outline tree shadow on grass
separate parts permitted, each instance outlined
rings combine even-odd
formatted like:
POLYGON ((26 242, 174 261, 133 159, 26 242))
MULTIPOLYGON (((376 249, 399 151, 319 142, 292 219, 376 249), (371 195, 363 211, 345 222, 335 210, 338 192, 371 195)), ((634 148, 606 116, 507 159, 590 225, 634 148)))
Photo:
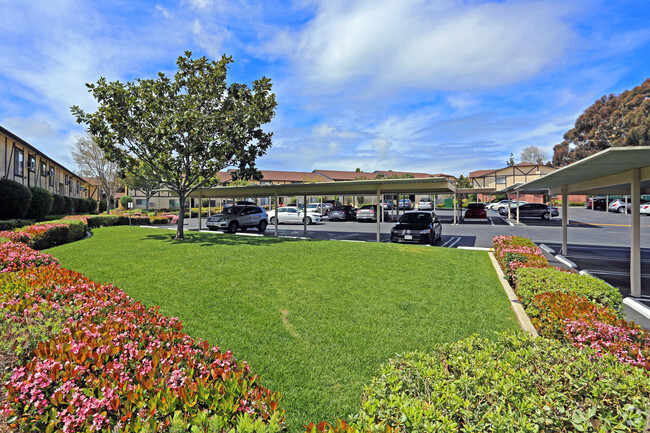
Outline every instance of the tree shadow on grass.
MULTIPOLYGON (((246 236, 230 234, 213 234, 209 233, 185 232, 185 240, 180 240, 174 239, 176 232, 168 234, 151 234, 144 237, 143 240, 160 241, 176 245, 185 244, 191 244, 201 246, 228 245, 252 245, 262 247, 276 245, 282 243, 302 242, 307 241, 302 239, 283 238, 260 236, 246 236)), ((323 242, 321 240, 307 240, 313 242, 323 242)))

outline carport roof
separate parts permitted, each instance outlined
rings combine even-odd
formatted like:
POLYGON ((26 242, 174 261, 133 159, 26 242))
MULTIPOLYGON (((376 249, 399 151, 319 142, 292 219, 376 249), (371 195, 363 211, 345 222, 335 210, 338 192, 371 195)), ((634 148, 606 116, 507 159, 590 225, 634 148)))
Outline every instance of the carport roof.
POLYGON ((640 169, 641 189, 642 194, 650 193, 650 146, 640 146, 638 147, 613 147, 562 168, 545 176, 514 188, 514 191, 533 192, 542 190, 555 194, 560 193, 563 185, 567 185, 567 192, 571 194, 629 194, 631 179, 630 172, 634 169, 640 169))
POLYGON ((209 188, 200 188, 192 193, 190 197, 221 198, 235 197, 239 198, 250 197, 263 197, 276 195, 289 196, 314 195, 342 195, 346 194, 375 195, 379 189, 382 194, 401 193, 422 193, 453 194, 457 188, 445 178, 437 177, 420 179, 381 179, 333 182, 300 183, 244 186, 232 186, 209 188))

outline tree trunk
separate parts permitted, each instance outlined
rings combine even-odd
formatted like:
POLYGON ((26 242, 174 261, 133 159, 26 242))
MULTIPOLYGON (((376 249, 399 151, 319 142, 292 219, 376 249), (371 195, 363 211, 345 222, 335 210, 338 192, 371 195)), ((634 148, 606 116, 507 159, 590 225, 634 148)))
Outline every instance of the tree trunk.
POLYGON ((148 214, 149 210, 149 201, 152 194, 145 194, 146 201, 145 206, 145 210, 148 214))
POLYGON ((185 196, 179 193, 179 217, 177 223, 177 231, 175 239, 179 240, 184 239, 184 235, 183 228, 184 220, 185 200, 185 196))
POLYGON ((111 205, 111 197, 107 195, 106 202, 107 200, 107 214, 110 215, 111 205))

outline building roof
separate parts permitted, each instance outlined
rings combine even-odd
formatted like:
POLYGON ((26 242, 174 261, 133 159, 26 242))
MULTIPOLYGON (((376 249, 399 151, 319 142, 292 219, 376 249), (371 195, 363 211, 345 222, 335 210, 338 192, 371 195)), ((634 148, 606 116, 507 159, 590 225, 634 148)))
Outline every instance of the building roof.
MULTIPOLYGON (((546 164, 530 163, 520 163, 508 166, 497 169, 481 170, 474 171, 469 173, 469 178, 477 178, 484 177, 489 174, 495 173, 495 172, 508 169, 514 167, 527 167, 546 166, 546 164)), ((555 167, 550 167, 553 168, 555 167)))
POLYGON ((472 178, 484 177, 485 176, 488 174, 496 172, 499 169, 490 169, 488 170, 480 170, 474 171, 469 173, 469 177, 472 178))
POLYGON ((374 179, 377 177, 377 173, 360 172, 352 171, 323 170, 315 170, 312 172, 322 176, 332 181, 347 181, 363 179, 374 179))
POLYGON ((427 173, 406 172, 398 171, 391 171, 377 170, 373 173, 380 173, 385 176, 398 176, 413 175, 413 178, 419 179, 426 178, 434 177, 434 175, 427 173))

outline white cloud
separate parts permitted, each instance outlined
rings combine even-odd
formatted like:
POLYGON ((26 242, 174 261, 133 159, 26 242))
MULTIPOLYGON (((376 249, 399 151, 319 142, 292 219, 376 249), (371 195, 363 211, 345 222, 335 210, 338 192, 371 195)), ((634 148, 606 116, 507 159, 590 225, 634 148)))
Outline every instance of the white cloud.
POLYGON ((171 18, 171 14, 168 9, 163 6, 159 4, 156 4, 155 9, 159 11, 165 18, 169 19, 171 18))
POLYGON ((556 64, 573 41, 574 35, 564 18, 569 8, 555 1, 507 1, 495 3, 464 2, 447 0, 364 0, 351 4, 343 0, 331 0, 320 4, 316 17, 299 33, 289 37, 286 31, 279 34, 274 50, 284 50, 310 81, 317 85, 372 84, 376 87, 405 87, 448 90, 489 88, 523 81, 556 64))

